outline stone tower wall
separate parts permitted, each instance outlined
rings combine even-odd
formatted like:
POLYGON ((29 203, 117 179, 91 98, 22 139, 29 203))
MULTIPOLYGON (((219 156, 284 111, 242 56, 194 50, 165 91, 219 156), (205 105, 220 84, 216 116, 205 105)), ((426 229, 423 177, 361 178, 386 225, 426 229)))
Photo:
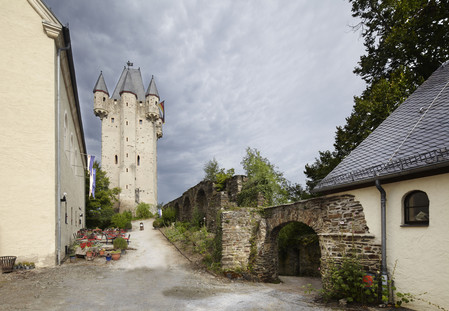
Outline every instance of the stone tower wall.
POLYGON ((96 114, 102 120, 102 150, 101 165, 110 180, 110 187, 121 187, 120 201, 118 205, 120 211, 133 210, 138 203, 143 202, 152 205, 155 213, 157 202, 157 139, 162 137, 161 124, 158 130, 159 114, 157 106, 159 98, 153 95, 148 95, 144 101, 138 100, 135 94, 128 92, 123 92, 120 99, 112 99, 104 92, 96 91, 94 95, 94 108, 96 114))

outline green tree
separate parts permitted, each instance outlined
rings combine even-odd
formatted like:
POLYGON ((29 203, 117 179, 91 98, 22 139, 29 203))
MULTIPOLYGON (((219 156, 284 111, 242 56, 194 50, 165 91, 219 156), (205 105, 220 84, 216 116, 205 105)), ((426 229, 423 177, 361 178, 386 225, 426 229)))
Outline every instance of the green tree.
POLYGON ((235 172, 233 168, 229 169, 225 171, 225 169, 220 167, 215 157, 213 159, 207 162, 204 166, 204 168, 205 176, 203 180, 207 181, 211 181, 215 183, 215 187, 217 191, 223 191, 225 187, 226 183, 227 180, 233 176, 234 176, 235 172))
POLYGON ((219 165, 215 157, 213 159, 209 161, 204 165, 203 169, 205 173, 205 178, 202 180, 215 182, 216 180, 216 176, 219 172, 220 170, 219 165))
POLYGON ((86 224, 87 228, 93 228, 98 227, 103 229, 109 227, 111 224, 111 219, 115 212, 113 208, 114 203, 118 201, 118 196, 121 190, 117 187, 112 189, 109 188, 109 179, 96 161, 93 166, 96 170, 96 183, 95 198, 89 196, 89 175, 86 171, 86 224))
POLYGON ((270 163, 268 159, 261 156, 260 152, 256 149, 251 149, 249 146, 246 151, 247 153, 241 163, 246 173, 248 180, 243 186, 241 191, 238 196, 238 202, 239 206, 257 206, 261 195, 263 198, 263 206, 268 206, 280 204, 288 202, 288 193, 284 186, 286 181, 282 173, 278 172, 274 166, 270 163))
POLYGON ((153 217, 153 216, 150 210, 150 205, 142 202, 138 204, 136 208, 136 217, 140 219, 147 219, 153 217))
POLYGON ((449 28, 449 5, 448 1, 424 0, 392 1, 370 0, 348 0, 352 5, 352 15, 361 21, 353 28, 361 31, 367 53, 361 56, 360 61, 354 72, 367 82, 367 86, 362 95, 354 97, 354 105, 350 116, 346 118, 346 125, 337 127, 333 151, 320 151, 314 163, 306 166, 304 172, 308 178, 306 182, 308 192, 337 165, 346 156, 355 148, 417 88, 424 81, 445 61, 449 59, 449 28))

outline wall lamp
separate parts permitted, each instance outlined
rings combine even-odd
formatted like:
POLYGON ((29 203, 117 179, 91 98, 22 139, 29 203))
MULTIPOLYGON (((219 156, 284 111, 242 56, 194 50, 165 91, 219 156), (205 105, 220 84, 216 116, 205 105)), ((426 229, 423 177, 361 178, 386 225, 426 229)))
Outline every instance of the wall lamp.
POLYGON ((66 202, 67 200, 66 196, 67 198, 67 192, 66 194, 64 191, 63 196, 60 200, 62 202, 66 202))

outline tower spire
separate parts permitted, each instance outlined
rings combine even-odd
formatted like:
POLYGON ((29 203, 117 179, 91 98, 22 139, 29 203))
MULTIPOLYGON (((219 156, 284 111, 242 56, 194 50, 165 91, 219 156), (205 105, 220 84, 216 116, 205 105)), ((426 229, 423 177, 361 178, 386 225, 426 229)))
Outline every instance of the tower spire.
POLYGON ((99 91, 106 93, 109 97, 109 93, 103 76, 102 71, 101 72, 94 87, 93 91, 94 93, 98 91, 99 91))
POLYGON ((154 78, 153 74, 152 77, 152 78, 146 92, 145 97, 151 95, 153 95, 159 98, 159 96, 158 92, 154 78))

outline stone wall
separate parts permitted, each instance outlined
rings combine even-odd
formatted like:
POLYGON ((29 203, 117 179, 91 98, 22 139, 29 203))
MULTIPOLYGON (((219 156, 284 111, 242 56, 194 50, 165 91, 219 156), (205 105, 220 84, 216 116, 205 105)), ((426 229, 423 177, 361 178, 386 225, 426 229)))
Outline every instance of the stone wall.
POLYGON ((379 269, 380 261, 380 245, 376 244, 374 236, 369 233, 362 207, 359 202, 355 201, 353 196, 346 195, 324 198, 317 198, 298 202, 291 204, 267 208, 259 211, 249 210, 229 211, 224 213, 222 218, 223 238, 222 264, 224 269, 238 268, 243 269, 250 269, 255 278, 262 281, 276 281, 278 277, 278 235, 281 228, 292 221, 305 223, 318 233, 321 252, 321 261, 322 271, 326 268, 329 260, 339 261, 344 254, 354 249, 361 256, 363 264, 367 271, 375 272, 379 269))
POLYGON ((187 221, 191 220, 195 209, 198 209, 199 211, 205 219, 207 227, 209 231, 215 232, 217 228, 217 215, 220 210, 226 210, 237 206, 237 196, 241 189, 247 177, 242 175, 236 175, 229 179, 226 183, 224 191, 217 192, 214 183, 209 181, 203 181, 184 192, 182 196, 164 205, 164 208, 173 207, 177 212, 177 219, 183 221, 187 221))

